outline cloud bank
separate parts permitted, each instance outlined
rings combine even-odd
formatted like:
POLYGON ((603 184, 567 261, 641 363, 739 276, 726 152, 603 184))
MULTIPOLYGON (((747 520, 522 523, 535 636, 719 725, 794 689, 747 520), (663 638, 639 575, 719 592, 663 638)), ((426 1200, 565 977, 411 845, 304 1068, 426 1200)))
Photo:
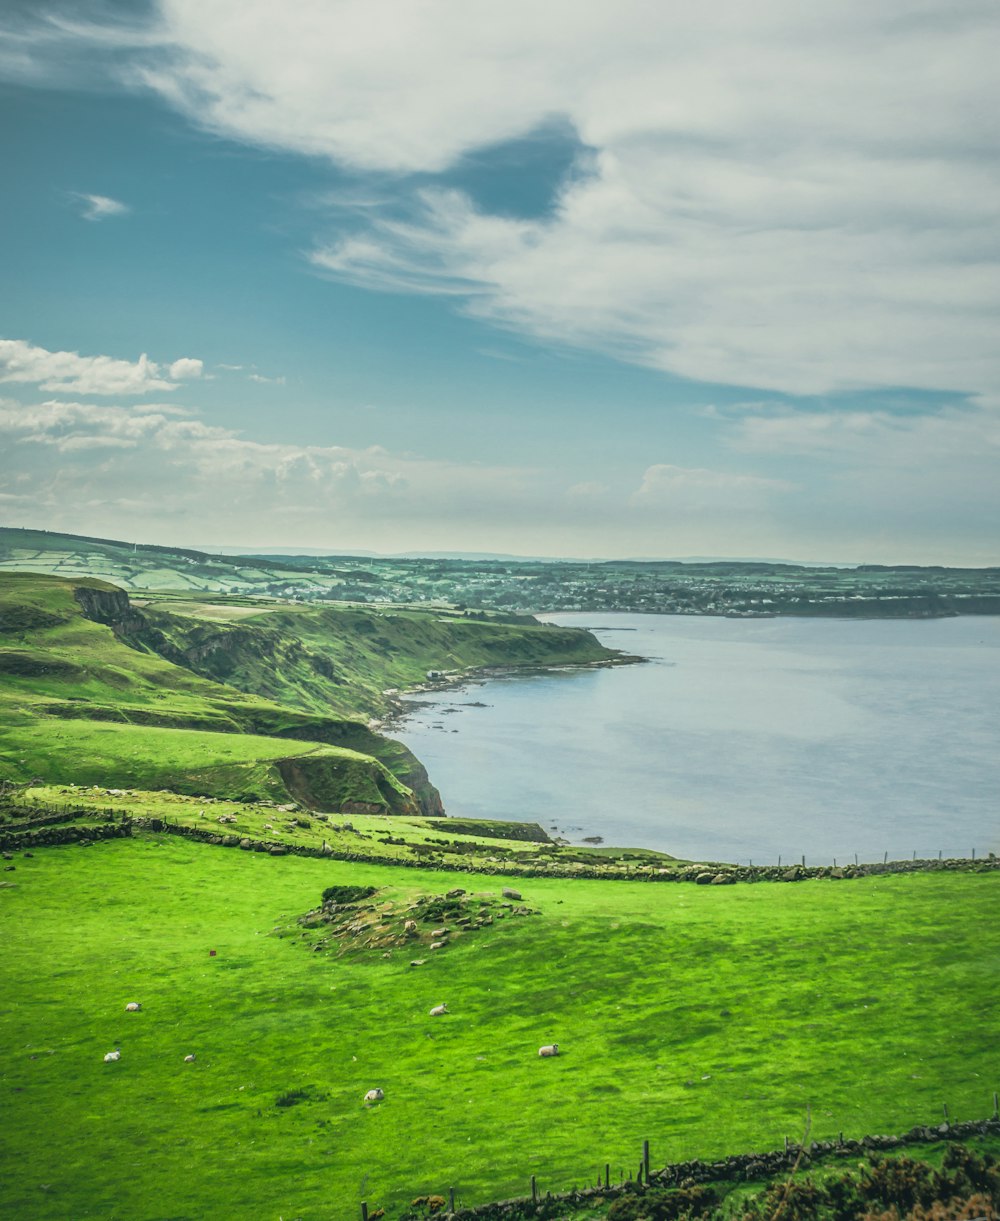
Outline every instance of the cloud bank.
POLYGON ((175 390, 180 382, 201 377, 204 362, 193 358, 182 358, 165 367, 152 361, 143 353, 135 363, 103 355, 89 356, 63 351, 53 352, 24 340, 0 339, 0 382, 34 384, 44 390, 65 393, 116 396, 175 390))
POLYGON ((673 0, 651 8, 644 0, 592 0, 588 4, 433 0, 418 6, 394 0, 309 0, 279 9, 267 0, 162 0, 159 23, 160 54, 133 59, 130 79, 156 91, 196 122, 237 141, 327 158, 363 173, 434 175, 468 155, 559 120, 577 135, 581 164, 545 219, 524 221, 485 212, 460 192, 399 187, 391 211, 362 208, 352 231, 318 244, 311 257, 325 272, 369 288, 451 294, 472 314, 539 339, 586 346, 690 378, 807 394, 889 385, 995 393, 1000 379, 995 323, 1000 297, 994 203, 1000 192, 994 117, 1000 108, 1000 9, 978 0, 947 8, 921 0, 804 5, 795 0, 709 0, 696 7, 673 0))

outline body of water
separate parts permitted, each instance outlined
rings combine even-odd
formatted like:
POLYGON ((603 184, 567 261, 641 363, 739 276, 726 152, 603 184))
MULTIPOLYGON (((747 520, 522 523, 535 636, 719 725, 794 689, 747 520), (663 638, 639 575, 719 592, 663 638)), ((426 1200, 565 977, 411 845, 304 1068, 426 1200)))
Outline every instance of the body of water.
POLYGON ((1000 852, 1000 618, 975 616, 938 620, 739 619, 619 614, 551 615, 558 624, 588 626, 606 645, 650 658, 645 664, 596 670, 565 670, 470 683, 454 691, 411 698, 411 713, 396 733, 426 765, 451 815, 535 821, 575 842, 600 835, 608 845, 653 847, 686 858, 769 862, 807 857, 807 863, 908 857, 1000 852))

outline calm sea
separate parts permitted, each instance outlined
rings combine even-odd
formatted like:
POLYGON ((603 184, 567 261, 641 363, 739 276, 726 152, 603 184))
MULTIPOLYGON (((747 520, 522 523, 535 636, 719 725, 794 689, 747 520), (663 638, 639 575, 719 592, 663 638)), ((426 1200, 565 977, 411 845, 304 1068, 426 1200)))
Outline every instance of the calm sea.
POLYGON ((597 835, 610 845, 652 847, 686 858, 771 862, 806 858, 808 863, 889 858, 1000 852, 1000 618, 979 616, 925 621, 718 618, 615 614, 559 614, 553 622, 589 627, 606 645, 650 658, 645 664, 600 670, 558 671, 468 684, 459 690, 412 698, 411 713, 396 733, 425 763, 450 815, 536 821, 576 843, 597 835))

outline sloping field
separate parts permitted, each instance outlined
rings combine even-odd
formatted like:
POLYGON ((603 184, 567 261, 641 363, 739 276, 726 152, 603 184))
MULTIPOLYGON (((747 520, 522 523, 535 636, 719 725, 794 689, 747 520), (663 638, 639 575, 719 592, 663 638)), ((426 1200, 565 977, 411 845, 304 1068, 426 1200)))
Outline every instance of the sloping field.
MULTIPOLYGON (((40 849, 0 877, 0 919, 5 975, 0 1031, 7 1054, 1 1087, 8 1170, 0 1179, 0 1214, 36 1218, 356 1218, 361 1198, 395 1216, 414 1195, 455 1186, 466 1204, 524 1191, 529 1173, 552 1191, 587 1180, 604 1164, 633 1166, 643 1139, 652 1141, 654 1162, 780 1145, 782 1136, 799 1137, 810 1104, 815 1138, 898 1130, 939 1119, 946 1101, 954 1119, 983 1116, 996 1086, 996 995, 1000 974, 997 876, 920 874, 853 881, 701 887, 530 879, 516 884, 539 916, 497 922, 410 966, 410 952, 317 954, 295 921, 334 883, 373 885, 395 902, 450 890, 457 875, 246 853, 150 835, 95 846, 40 849), (376 1085, 386 1092, 380 1106, 364 1107, 363 1094, 376 1085), (562 1054, 540 1060, 537 1047, 555 1040, 562 1054), (440 1019, 427 1012, 443 1001, 452 1012, 440 1019), (119 1045, 120 1062, 102 1062, 119 1045)), ((498 893, 501 878, 460 877, 469 891, 498 893)))
POLYGON ((32 779, 118 787, 171 788, 178 792, 288 801, 288 781, 274 765, 277 760, 302 759, 294 769, 296 798, 336 811, 345 802, 413 812, 418 808, 408 785, 372 754, 351 747, 368 743, 403 771, 427 779, 405 747, 369 733, 362 723, 309 716, 197 676, 153 654, 128 647, 105 625, 84 616, 75 592, 104 597, 118 592, 96 581, 68 582, 42 576, 9 574, 0 584, 0 778, 22 783, 32 779))

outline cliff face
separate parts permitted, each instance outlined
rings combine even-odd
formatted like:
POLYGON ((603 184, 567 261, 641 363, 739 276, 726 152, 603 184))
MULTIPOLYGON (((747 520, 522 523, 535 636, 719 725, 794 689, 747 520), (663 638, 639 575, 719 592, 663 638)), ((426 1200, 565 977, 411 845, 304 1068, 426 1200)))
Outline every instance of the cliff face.
MULTIPOLYGON (((445 814, 440 796, 419 760, 404 745, 370 731, 362 721, 280 706, 283 696, 296 689, 281 675, 304 675, 313 704, 321 698, 329 683, 345 683, 330 660, 309 650, 300 641, 265 626, 211 623, 143 611, 132 606, 125 590, 91 581, 74 586, 73 594, 85 618, 111 628, 123 645, 158 656, 173 665, 212 681, 232 684, 245 693, 275 700, 276 704, 235 703, 228 710, 236 726, 245 732, 336 745, 370 757, 366 768, 339 769, 321 763, 296 760, 278 765, 283 781, 291 794, 310 807, 337 810, 347 808, 438 817, 445 814)), ((82 705, 73 711, 85 716, 82 705)), ((216 718, 209 727, 221 728, 216 718)), ((141 713, 129 719, 142 721, 141 713)))
POLYGON ((120 636, 137 629, 143 624, 142 616, 131 604, 125 591, 113 586, 93 583, 82 583, 74 586, 73 595, 79 604, 85 617, 93 621, 110 627, 120 636))

